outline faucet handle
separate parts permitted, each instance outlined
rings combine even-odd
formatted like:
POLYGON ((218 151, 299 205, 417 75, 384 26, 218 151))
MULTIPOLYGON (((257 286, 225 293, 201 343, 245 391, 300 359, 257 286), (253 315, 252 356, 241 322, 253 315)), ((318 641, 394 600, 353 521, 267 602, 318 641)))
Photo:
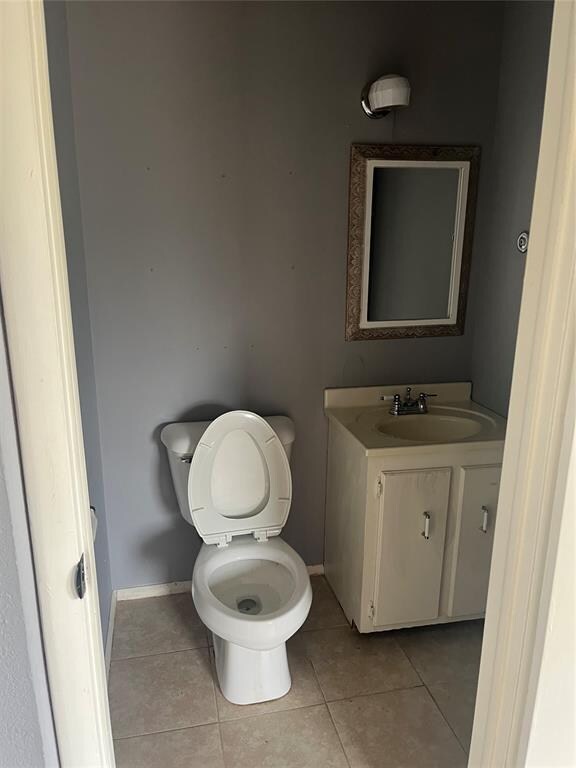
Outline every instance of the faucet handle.
POLYGON ((418 398, 418 406, 419 412, 424 414, 428 413, 428 405, 427 401, 429 397, 434 397, 438 395, 434 393, 428 393, 420 392, 418 398))

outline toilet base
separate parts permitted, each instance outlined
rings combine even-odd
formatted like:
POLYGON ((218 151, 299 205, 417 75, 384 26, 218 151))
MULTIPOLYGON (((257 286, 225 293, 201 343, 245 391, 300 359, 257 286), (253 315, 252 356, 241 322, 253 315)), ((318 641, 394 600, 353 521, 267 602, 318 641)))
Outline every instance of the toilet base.
POLYGON ((245 705, 277 699, 287 694, 291 687, 291 679, 289 670, 285 642, 273 649, 264 651, 249 649, 227 641, 213 633, 216 670, 221 692, 227 700, 234 704, 245 705))

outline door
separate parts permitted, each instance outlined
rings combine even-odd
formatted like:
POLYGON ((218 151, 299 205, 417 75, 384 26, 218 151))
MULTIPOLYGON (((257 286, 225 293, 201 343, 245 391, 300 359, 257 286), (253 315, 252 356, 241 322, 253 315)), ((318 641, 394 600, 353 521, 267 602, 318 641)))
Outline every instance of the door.
POLYGON ((438 615, 451 470, 447 468, 385 473, 381 475, 382 491, 381 497, 374 607, 374 624, 379 626, 435 619, 438 615))
POLYGON ((461 467, 460 488, 458 508, 456 555, 452 571, 448 612, 450 616, 464 616, 484 613, 486 606, 500 479, 501 467, 497 466, 469 467, 461 467))

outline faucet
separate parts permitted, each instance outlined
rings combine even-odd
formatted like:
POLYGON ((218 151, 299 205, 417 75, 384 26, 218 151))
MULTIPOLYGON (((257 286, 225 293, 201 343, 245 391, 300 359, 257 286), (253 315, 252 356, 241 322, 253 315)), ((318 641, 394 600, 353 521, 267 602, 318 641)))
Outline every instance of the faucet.
POLYGON ((392 415, 397 416, 409 414, 428 414, 428 398, 438 396, 434 393, 428 393, 420 392, 417 399, 411 397, 412 388, 407 386, 404 401, 402 401, 401 395, 396 393, 393 398, 393 405, 389 412, 392 415))

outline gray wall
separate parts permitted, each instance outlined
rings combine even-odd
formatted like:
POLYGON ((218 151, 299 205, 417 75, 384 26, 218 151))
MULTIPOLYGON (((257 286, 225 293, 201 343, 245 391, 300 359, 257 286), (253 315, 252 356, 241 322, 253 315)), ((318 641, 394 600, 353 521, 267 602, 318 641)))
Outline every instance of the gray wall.
POLYGON ((1 315, 0 316, 0 693, 0 765, 4 768, 40 768, 58 766, 58 759, 43 654, 35 585, 20 467, 1 315))
POLYGON ((112 590, 105 499, 104 494, 95 378, 83 238, 70 85, 70 68, 68 55, 66 9, 64 3, 49 0, 44 6, 49 50, 49 69, 62 208, 65 235, 69 284, 70 288, 76 359, 90 501, 96 510, 98 524, 95 548, 102 629, 105 639, 107 632, 112 590))
POLYGON ((492 200, 486 225, 481 232, 472 275, 470 325, 473 329, 473 348, 471 373, 474 399, 501 414, 507 414, 526 256, 517 251, 516 238, 521 231, 529 228, 537 164, 546 79, 549 43, 553 5, 549 2, 509 2, 505 4, 499 89, 494 135, 493 149, 486 159, 493 186, 492 200))
MULTIPOLYGON (((106 510, 113 586, 118 587, 189 578, 200 540, 179 515, 159 437, 161 425, 179 419, 206 419, 235 406, 292 416, 298 434, 293 460, 294 502, 284 536, 310 564, 322 561, 326 434, 321 395, 325 386, 468 379, 471 371, 471 336, 437 339, 347 343, 343 342, 349 145, 356 141, 489 144, 492 134, 500 46, 501 6, 495 3, 212 3, 69 3, 68 8, 71 80, 106 510), (393 71, 409 76, 413 87, 411 107, 384 121, 367 121, 358 105, 360 89, 370 77, 393 71)), ((487 200, 485 177, 481 171, 481 200, 487 200)))

